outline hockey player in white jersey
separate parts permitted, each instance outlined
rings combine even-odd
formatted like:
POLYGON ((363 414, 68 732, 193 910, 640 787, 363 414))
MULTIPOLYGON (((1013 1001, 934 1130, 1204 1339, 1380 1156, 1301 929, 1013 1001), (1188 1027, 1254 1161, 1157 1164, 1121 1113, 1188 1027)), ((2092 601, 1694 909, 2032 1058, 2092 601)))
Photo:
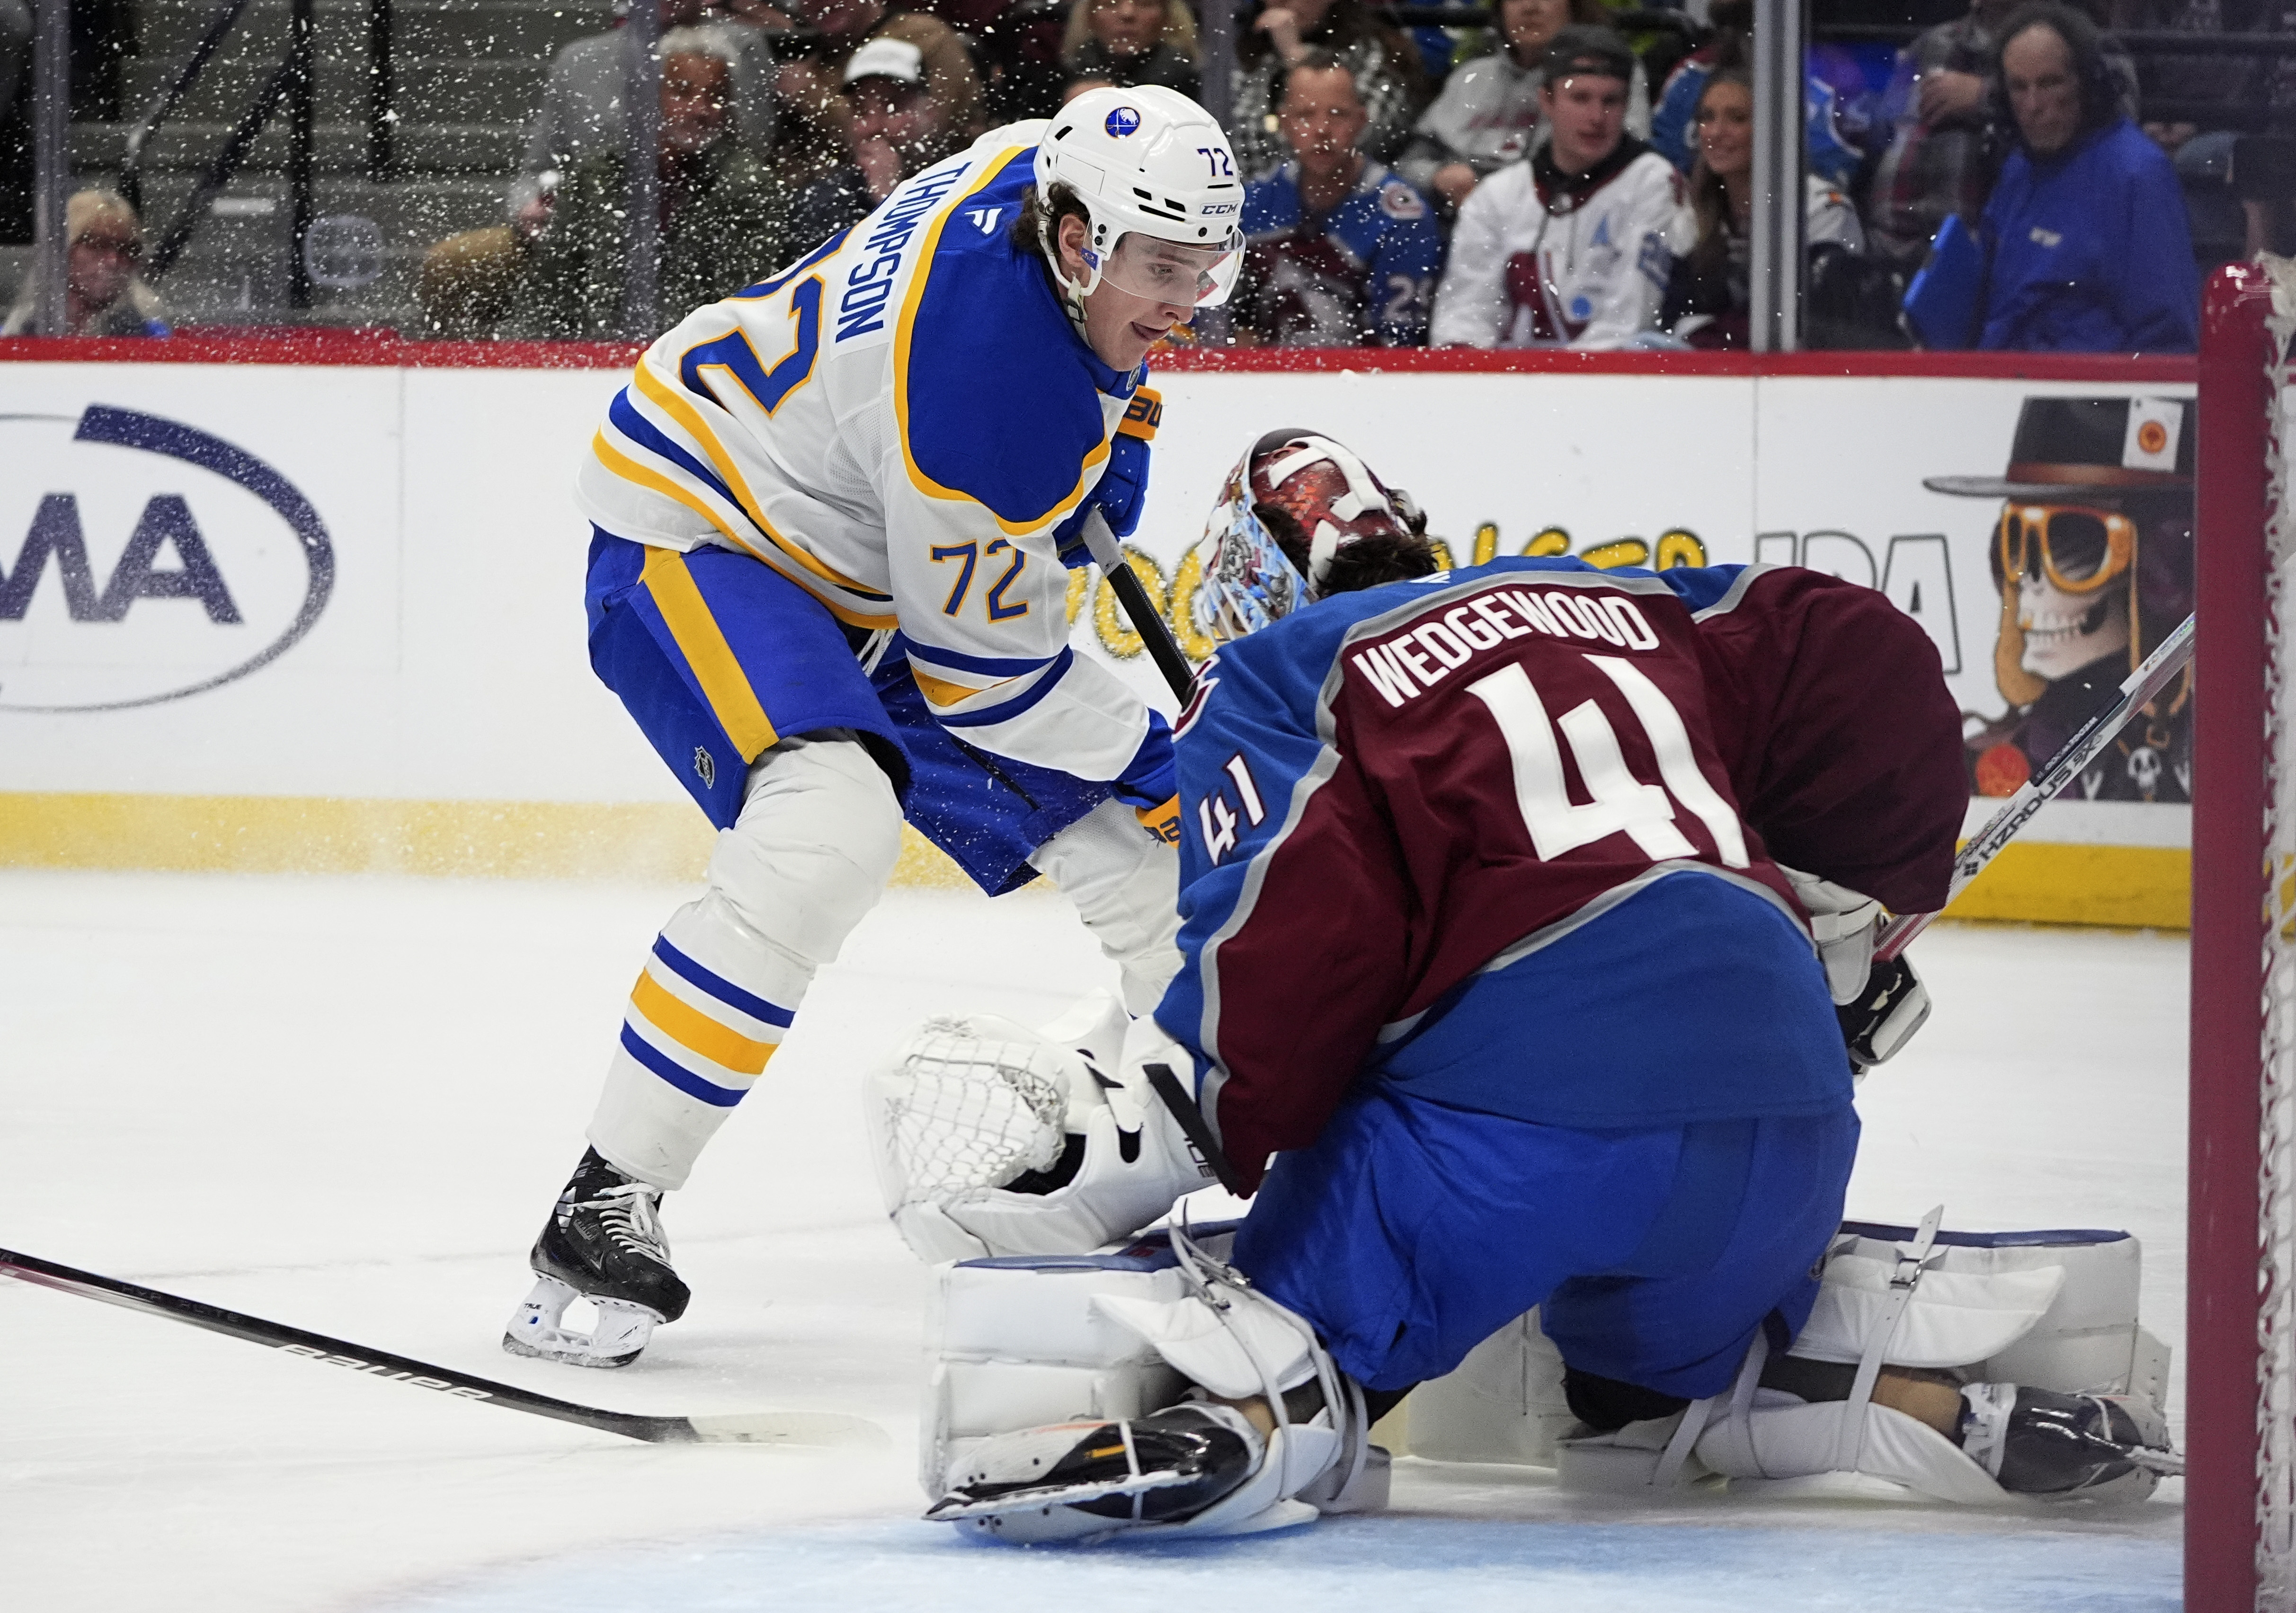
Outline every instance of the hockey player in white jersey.
POLYGON ((812 978, 879 895, 897 858, 905 815, 993 895, 1050 874, 1121 971, 1128 1006, 1144 1014, 1174 971, 1177 812, 1170 736, 1163 720, 1107 671, 1069 650, 1065 567, 1083 564, 1086 520, 1127 535, 1136 520, 1160 403, 1144 384, 1148 348, 1234 284, 1242 192, 1224 135, 1203 110, 1170 90, 1146 87, 1081 95, 1053 119, 1007 126, 904 183, 873 214, 772 279, 699 310, 651 346, 609 409, 578 477, 578 502, 594 526, 586 588, 592 664, 720 831, 704 894, 666 923, 634 987, 585 1153, 531 1255, 538 1284, 510 1323, 505 1348, 584 1365, 623 1365, 687 1305, 656 1210, 773 1058, 812 978), (601 1322, 587 1336, 562 1324, 576 1297, 595 1301, 601 1322))
POLYGON ((1694 243, 1694 226, 1679 176, 1669 162, 1622 129, 1634 57, 1621 38, 1605 28, 1571 27, 1556 35, 1545 57, 1541 103, 1553 132, 1550 141, 1527 160, 1502 169, 1481 183, 1461 206, 1428 340, 1433 346, 1620 348, 1655 325, 1674 259, 1694 243))

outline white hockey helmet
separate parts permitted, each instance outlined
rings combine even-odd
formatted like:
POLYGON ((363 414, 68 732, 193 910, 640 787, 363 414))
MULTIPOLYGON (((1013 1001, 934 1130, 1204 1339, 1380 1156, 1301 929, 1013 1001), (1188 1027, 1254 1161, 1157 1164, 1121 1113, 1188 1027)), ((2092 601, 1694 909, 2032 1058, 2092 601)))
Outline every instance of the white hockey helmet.
POLYGON ((1226 300, 1241 268, 1242 189, 1226 135, 1209 112, 1177 90, 1144 85, 1131 89, 1103 88, 1079 94, 1054 116, 1035 154, 1034 180, 1040 200, 1058 183, 1073 192, 1086 211, 1086 276, 1080 283, 1067 278, 1048 227, 1042 243, 1056 279, 1075 298, 1087 297, 1103 278, 1135 294, 1185 304, 1213 307, 1226 300))

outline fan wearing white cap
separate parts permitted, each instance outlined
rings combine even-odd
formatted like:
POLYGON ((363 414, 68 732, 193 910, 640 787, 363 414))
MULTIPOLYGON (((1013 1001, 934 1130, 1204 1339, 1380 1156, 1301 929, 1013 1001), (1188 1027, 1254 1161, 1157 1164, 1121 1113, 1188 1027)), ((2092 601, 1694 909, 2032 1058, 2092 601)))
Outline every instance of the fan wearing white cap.
MULTIPOLYGON (((1137 523, 1160 402, 1144 384, 1148 349, 1234 282, 1242 192, 1226 137, 1201 107, 1167 89, 1086 93, 1051 120, 1010 125, 901 180, 871 209, 768 279, 696 311, 652 344, 597 428, 576 493, 593 531, 586 600, 591 663, 719 833, 702 897, 669 917, 629 996, 583 1158, 529 1258, 539 1282, 507 1331, 512 1351, 593 1366, 627 1363, 688 1303, 655 1209, 663 1192, 682 1188, 708 1140, 766 1075, 818 970, 875 902, 902 848, 905 819, 993 897, 1047 875, 1092 932, 1131 1011, 1146 1013, 1176 970, 1178 807, 1169 725, 1127 683, 1069 648, 1068 566, 1086 564, 1088 520, 1122 537, 1137 523), (586 1336, 563 1324, 574 1298, 593 1300, 603 1320, 586 1336)), ((931 75, 931 46, 880 37, 853 52, 858 87, 931 75)), ((1012 958, 1014 983, 1029 986, 1032 961, 1012 958)))
POLYGON ((845 131, 846 160, 801 189, 790 209, 790 239, 810 247, 861 219, 899 184, 955 150, 949 108, 934 91, 922 49, 909 41, 881 36, 859 46, 847 63, 841 78, 850 118, 845 131))

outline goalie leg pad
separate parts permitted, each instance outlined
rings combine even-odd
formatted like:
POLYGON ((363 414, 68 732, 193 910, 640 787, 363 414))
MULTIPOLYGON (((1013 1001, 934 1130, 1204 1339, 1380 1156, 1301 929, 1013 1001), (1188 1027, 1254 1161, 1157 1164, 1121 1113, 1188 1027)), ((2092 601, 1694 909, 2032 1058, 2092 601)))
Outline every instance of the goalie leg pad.
POLYGON ((1153 1011, 1179 966, 1177 851, 1144 831, 1137 813, 1119 800, 1109 799, 1043 843, 1030 857, 1031 864, 1052 880, 1072 904, 1105 954, 1121 971, 1124 1002, 1133 1014, 1144 1017, 1153 1011))
POLYGON ((2167 1353, 2136 1324, 2139 1247, 2125 1234, 2081 1232, 2015 1234, 1936 1234, 1934 1214, 1920 1231, 1851 1224, 1834 1245, 1823 1273, 1819 1300, 1789 1358, 1858 1367, 1847 1400, 1810 1400, 1769 1388, 1736 1402, 1697 1438, 1696 1455, 1707 1467, 1741 1480, 1784 1480, 1849 1472, 1956 1502, 2002 1504, 2011 1496, 2121 1502, 2147 1496, 2162 1473, 2178 1470, 2156 1407, 2167 1353), (1949 1371, 1967 1381, 1956 1439, 1868 1399, 1880 1363, 1949 1371))
POLYGON ((670 918, 632 994, 621 1036, 587 1138, 602 1155, 627 1174, 667 1191, 684 1186, 696 1157, 757 1079, 777 1048, 817 968, 835 957, 848 934, 879 897, 899 850, 902 815, 889 780, 857 741, 817 737, 781 741, 752 766, 740 817, 717 839, 704 895, 670 918))

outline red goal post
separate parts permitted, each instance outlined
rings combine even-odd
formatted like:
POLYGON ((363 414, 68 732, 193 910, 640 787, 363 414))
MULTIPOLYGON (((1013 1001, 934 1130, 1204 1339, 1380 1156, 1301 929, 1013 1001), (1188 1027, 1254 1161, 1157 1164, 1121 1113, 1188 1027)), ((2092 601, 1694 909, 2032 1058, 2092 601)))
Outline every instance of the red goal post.
POLYGON ((2290 680, 2292 528, 2284 459, 2288 339, 2296 327, 2296 262, 2272 260, 2223 267, 2207 283, 2202 317, 2197 446, 2196 608, 2186 1388, 2185 1603, 2191 1613, 2296 1609, 2296 909, 2288 882, 2296 868, 2296 686, 2290 680))

